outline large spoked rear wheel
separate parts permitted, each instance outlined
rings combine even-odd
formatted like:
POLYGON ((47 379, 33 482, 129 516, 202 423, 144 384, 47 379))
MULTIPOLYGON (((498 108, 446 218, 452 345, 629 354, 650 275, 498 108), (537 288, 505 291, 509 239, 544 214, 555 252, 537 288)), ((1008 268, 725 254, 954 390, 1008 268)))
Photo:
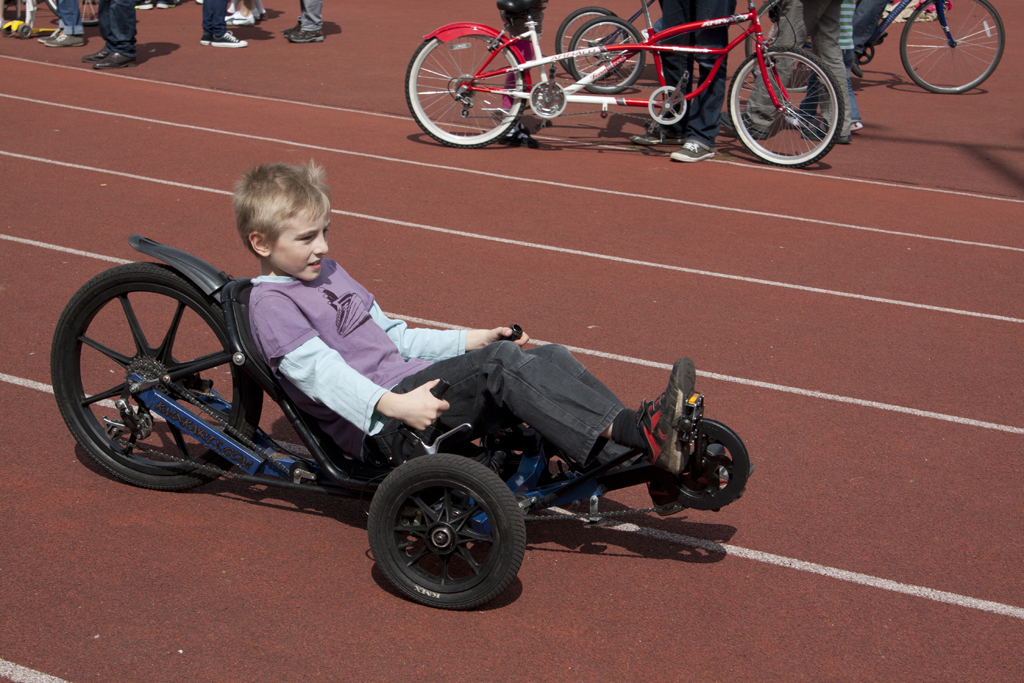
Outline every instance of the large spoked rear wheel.
MULTIPOLYGON (((86 283, 71 299, 58 322, 51 350, 51 371, 54 394, 61 414, 76 440, 101 466, 122 480, 148 489, 185 490, 218 477, 192 463, 228 468, 230 464, 185 433, 156 418, 149 436, 140 440, 125 433, 108 436, 104 419, 120 420, 119 410, 112 404, 125 394, 127 376, 133 373, 152 381, 169 372, 205 366, 174 384, 177 389, 187 388, 203 397, 215 415, 245 436, 252 436, 262 407, 262 391, 243 371, 231 363, 228 340, 221 308, 208 302, 197 289, 167 266, 151 263, 130 263, 105 271, 86 283), (208 367, 219 355, 224 359, 218 364, 208 367), (223 400, 211 400, 216 394, 223 400)), ((184 402, 184 406, 214 424, 217 419, 184 402)), ((143 410, 139 401, 133 397, 127 400, 133 410, 143 410)))
POLYGON ((959 94, 978 86, 994 72, 1002 56, 1005 44, 1005 35, 1002 21, 995 9, 987 0, 946 0, 944 16, 955 45, 951 45, 938 19, 935 2, 921 3, 906 22, 900 39, 900 53, 905 70, 914 82, 927 91, 942 94, 959 94))
MULTIPOLYGON (((477 74, 491 56, 488 46, 491 39, 478 33, 471 33, 443 41, 433 38, 421 44, 410 62, 406 77, 406 93, 409 109, 422 130, 436 140, 448 146, 467 148, 483 147, 499 139, 509 131, 522 114, 526 101, 496 91, 524 92, 524 77, 522 72, 511 72, 478 79, 477 74)), ((518 66, 518 60, 512 51, 506 48, 499 52, 483 71, 489 73, 505 67, 518 66)))
MULTIPOLYGON (((593 19, 605 16, 617 16, 610 10, 597 6, 590 6, 578 9, 570 13, 559 26, 555 35, 555 54, 562 54, 570 51, 572 38, 580 27, 584 24, 593 19)), ((570 58, 560 62, 565 70, 569 71, 570 58)))
POLYGON ((615 16, 593 18, 581 27, 571 39, 570 51, 599 47, 606 49, 595 54, 578 56, 564 60, 570 74, 577 81, 621 59, 622 63, 613 68, 605 75, 586 86, 586 90, 600 94, 613 94, 621 92, 636 82, 642 73, 645 61, 645 53, 640 51, 632 52, 614 49, 615 45, 643 43, 643 39, 635 27, 624 20, 615 16))
POLYGON ((373 497, 368 518, 369 542, 376 562, 391 583, 406 596, 423 604, 446 609, 469 609, 488 602, 504 591, 516 576, 525 552, 526 535, 523 514, 510 490, 492 470, 470 459, 450 454, 438 454, 410 460, 388 475, 373 497))
POLYGON ((765 54, 771 84, 781 106, 777 108, 772 102, 762 76, 756 54, 746 59, 739 67, 733 79, 728 104, 729 113, 740 141, 752 154, 771 164, 792 167, 806 166, 824 157, 833 148, 843 122, 845 101, 832 74, 816 56, 802 50, 770 49, 765 54))
POLYGON ((712 419, 703 419, 702 424, 704 451, 701 458, 693 458, 692 467, 678 477, 677 484, 681 492, 678 502, 685 507, 702 510, 717 510, 742 497, 751 469, 748 453, 740 437, 726 425, 712 419))

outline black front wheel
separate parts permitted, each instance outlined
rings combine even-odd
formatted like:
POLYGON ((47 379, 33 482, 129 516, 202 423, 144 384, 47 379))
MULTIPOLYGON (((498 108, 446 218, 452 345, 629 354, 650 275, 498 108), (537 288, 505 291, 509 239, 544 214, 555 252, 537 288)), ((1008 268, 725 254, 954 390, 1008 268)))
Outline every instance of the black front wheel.
POLYGON ((450 454, 436 454, 410 460, 388 475, 374 495, 369 512, 368 527, 369 542, 376 562, 391 583, 406 596, 425 605, 447 609, 470 609, 490 601, 507 588, 517 574, 525 552, 526 536, 523 513, 506 484, 490 469, 470 459, 450 454))
POLYGON ((746 448, 738 435, 726 425, 712 419, 703 419, 701 433, 697 443, 703 449, 691 457, 690 468, 676 479, 681 494, 677 502, 688 508, 703 510, 718 510, 741 497, 752 469, 746 448))

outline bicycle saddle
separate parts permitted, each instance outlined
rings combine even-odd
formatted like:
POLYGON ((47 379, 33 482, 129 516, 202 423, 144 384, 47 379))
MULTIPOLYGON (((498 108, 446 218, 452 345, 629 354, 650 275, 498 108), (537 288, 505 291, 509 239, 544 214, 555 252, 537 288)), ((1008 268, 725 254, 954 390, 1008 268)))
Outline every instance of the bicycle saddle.
POLYGON ((517 14, 526 12, 536 4, 541 4, 534 0, 497 0, 497 8, 509 14, 517 14))

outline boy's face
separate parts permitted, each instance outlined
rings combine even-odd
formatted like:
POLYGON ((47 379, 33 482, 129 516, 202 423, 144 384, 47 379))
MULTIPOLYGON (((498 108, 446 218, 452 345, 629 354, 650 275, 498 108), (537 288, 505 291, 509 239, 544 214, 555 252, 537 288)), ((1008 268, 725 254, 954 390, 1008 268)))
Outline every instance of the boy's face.
POLYGON ((321 260, 328 250, 326 235, 330 220, 330 214, 326 212, 323 217, 315 221, 309 218, 307 214, 300 213, 288 221, 275 242, 271 245, 258 233, 251 233, 250 241, 254 249, 261 257, 262 275, 291 276, 304 281, 311 281, 320 276, 321 260))

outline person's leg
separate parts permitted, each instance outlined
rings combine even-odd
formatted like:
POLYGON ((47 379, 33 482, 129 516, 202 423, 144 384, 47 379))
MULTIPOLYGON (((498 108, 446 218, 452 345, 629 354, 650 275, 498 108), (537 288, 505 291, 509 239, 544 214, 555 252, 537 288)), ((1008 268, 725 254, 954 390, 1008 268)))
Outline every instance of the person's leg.
MULTIPOLYGON (((722 109, 725 99, 727 80, 727 60, 724 59, 709 86, 700 96, 690 101, 689 116, 685 135, 689 139, 695 139, 713 149, 720 126, 722 109)), ((735 13, 736 0, 697 0, 695 21, 715 19, 735 13)), ((728 27, 718 27, 698 31, 695 38, 697 47, 716 48, 724 48, 729 42, 728 27)), ((716 61, 716 58, 707 57, 696 60, 700 68, 700 83, 705 83, 716 61)))
POLYGON ((313 32, 322 30, 322 0, 300 0, 300 7, 301 11, 300 20, 300 30, 304 31, 313 32))
POLYGON ((101 35, 106 41, 105 49, 110 52, 115 52, 128 57, 136 57, 136 25, 135 0, 99 0, 100 24, 101 35))
POLYGON ((226 18, 225 19, 227 4, 228 0, 204 0, 202 26, 204 37, 207 36, 214 38, 224 35, 227 31, 226 18))
POLYGON ((869 39, 877 27, 888 0, 860 0, 854 13, 853 36, 855 48, 855 52, 861 53, 869 39))
POLYGON ((79 4, 79 0, 58 0, 57 5, 57 13, 59 20, 59 29, 66 34, 79 36, 83 35, 83 26, 79 4))
MULTIPOLYGON (((637 144, 646 145, 668 144, 681 145, 685 139, 687 121, 685 117, 682 121, 669 125, 660 125, 651 134, 631 136, 631 141, 637 144)), ((685 72, 690 71, 691 77, 684 90, 688 93, 692 90, 692 58, 684 55, 666 53, 662 57, 663 71, 667 85, 675 87, 685 72)), ((662 4, 662 16, 663 28, 670 28, 690 21, 692 0, 665 0, 662 4)), ((685 34, 663 41, 667 45, 687 45, 693 34, 685 34)))
MULTIPOLYGON (((806 40, 807 34, 803 18, 803 6, 801 0, 783 0, 780 17, 777 23, 778 29, 778 36, 774 46, 787 49, 800 48, 806 40)), ((755 90, 751 93, 745 113, 753 128, 763 131, 768 131, 776 117, 776 112, 764 84, 758 79, 755 90)), ((780 79, 784 85, 789 82, 792 71, 792 63, 788 60, 781 60, 776 64, 780 79)))
POLYGON ((851 49, 843 51, 844 66, 846 70, 847 102, 850 112, 851 127, 854 123, 858 123, 862 120, 852 86, 852 80, 850 72, 854 63, 855 55, 855 51, 851 49))
MULTIPOLYGON (((840 125, 840 136, 848 136, 850 132, 850 108, 846 104, 846 92, 842 85, 845 81, 846 73, 843 63, 842 51, 839 47, 839 20, 842 0, 804 0, 804 21, 815 51, 832 74, 838 87, 837 98, 843 103, 844 115, 840 125)), ((828 115, 827 103, 823 98, 820 109, 823 116, 828 115)))

